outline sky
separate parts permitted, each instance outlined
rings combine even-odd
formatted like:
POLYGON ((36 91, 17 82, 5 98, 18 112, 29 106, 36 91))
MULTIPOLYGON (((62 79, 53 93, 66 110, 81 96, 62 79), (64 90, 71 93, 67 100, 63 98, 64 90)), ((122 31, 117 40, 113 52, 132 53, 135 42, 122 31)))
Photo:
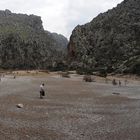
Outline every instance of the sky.
POLYGON ((31 14, 37 15, 41 17, 43 24, 44 29, 49 31, 51 32, 55 32, 63 35, 69 39, 73 29, 78 25, 82 25, 88 22, 89 22, 100 13, 106 12, 107 10, 117 6, 117 4, 118 4, 124 0, 25 0, 0 0, 0 10, 2 10, 9 9, 11 12, 16 13, 21 13, 30 15, 31 14))

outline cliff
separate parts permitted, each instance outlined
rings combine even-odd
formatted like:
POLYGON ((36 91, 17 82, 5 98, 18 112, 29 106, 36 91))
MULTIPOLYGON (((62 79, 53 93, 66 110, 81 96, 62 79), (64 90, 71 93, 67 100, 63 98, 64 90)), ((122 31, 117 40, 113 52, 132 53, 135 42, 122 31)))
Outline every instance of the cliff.
POLYGON ((11 11, 7 10, 3 11, 0 11, 0 68, 13 69, 44 69, 52 67, 54 60, 55 62, 59 61, 63 61, 65 54, 66 56, 66 51, 64 51, 67 45, 67 40, 64 36, 60 43, 59 39, 62 38, 57 33, 55 37, 54 38, 53 34, 48 31, 44 31, 42 24, 41 17, 33 15, 19 14, 12 13, 11 11))
POLYGON ((71 60, 71 67, 74 67, 78 69, 82 69, 84 71, 89 72, 96 71, 100 71, 104 70, 106 72, 127 73, 131 73, 140 74, 140 18, 140 0, 124 0, 122 3, 117 5, 117 7, 100 14, 90 22, 86 24, 81 26, 79 25, 73 30, 68 47, 70 62, 71 60))

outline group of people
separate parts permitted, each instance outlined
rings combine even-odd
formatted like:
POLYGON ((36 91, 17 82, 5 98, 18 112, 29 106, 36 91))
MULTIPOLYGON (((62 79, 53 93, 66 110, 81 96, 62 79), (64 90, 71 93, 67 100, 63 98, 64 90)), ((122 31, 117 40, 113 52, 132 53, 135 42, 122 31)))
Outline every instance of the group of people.
MULTIPOLYGON (((122 84, 123 83, 119 80, 118 84, 115 78, 114 80, 113 78, 112 83, 113 85, 117 85, 117 83, 120 87, 122 84)), ((127 81, 125 78, 124 83, 125 87, 126 86, 128 82, 127 81)))
MULTIPOLYGON (((0 81, 1 81, 3 80, 1 79, 5 77, 5 74, 0 74, 0 81)), ((16 75, 14 73, 13 78, 14 79, 16 79, 16 75)))

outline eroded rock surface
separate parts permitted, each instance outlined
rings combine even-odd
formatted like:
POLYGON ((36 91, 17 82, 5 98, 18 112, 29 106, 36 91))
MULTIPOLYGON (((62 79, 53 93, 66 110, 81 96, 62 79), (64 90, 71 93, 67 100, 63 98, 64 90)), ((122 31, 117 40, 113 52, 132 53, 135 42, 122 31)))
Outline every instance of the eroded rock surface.
POLYGON ((104 69, 108 72, 118 72, 135 73, 140 74, 140 37, 139 39, 140 31, 140 0, 125 0, 115 8, 112 9, 100 14, 90 22, 86 24, 81 26, 79 25, 73 30, 68 47, 69 53, 71 60, 71 65, 77 67, 75 68, 81 69, 87 71, 99 70, 104 69))

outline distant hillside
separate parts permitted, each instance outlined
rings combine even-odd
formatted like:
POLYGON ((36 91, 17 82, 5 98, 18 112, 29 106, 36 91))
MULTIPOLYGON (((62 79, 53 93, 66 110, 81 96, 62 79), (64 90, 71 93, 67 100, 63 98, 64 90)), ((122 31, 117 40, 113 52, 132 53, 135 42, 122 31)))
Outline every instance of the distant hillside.
POLYGON ((47 31, 44 31, 42 24, 41 17, 33 15, 19 14, 11 13, 11 11, 7 10, 3 11, 0 11, 0 68, 13 69, 44 69, 52 67, 54 62, 58 62, 63 61, 64 58, 66 54, 65 48, 66 48, 68 42, 66 38, 61 35, 53 34, 47 31))
POLYGON ((67 49, 68 41, 66 38, 65 36, 64 38, 64 36, 60 34, 47 32, 56 42, 58 46, 59 45, 60 46, 56 48, 59 50, 61 50, 65 52, 66 53, 67 53, 67 49))
POLYGON ((125 0, 115 8, 104 13, 100 14, 90 22, 84 25, 80 26, 79 25, 73 30, 68 47, 69 51, 69 55, 71 62, 71 67, 75 67, 80 70, 87 71, 85 72, 99 71, 123 73, 133 73, 140 74, 140 0, 125 0))

